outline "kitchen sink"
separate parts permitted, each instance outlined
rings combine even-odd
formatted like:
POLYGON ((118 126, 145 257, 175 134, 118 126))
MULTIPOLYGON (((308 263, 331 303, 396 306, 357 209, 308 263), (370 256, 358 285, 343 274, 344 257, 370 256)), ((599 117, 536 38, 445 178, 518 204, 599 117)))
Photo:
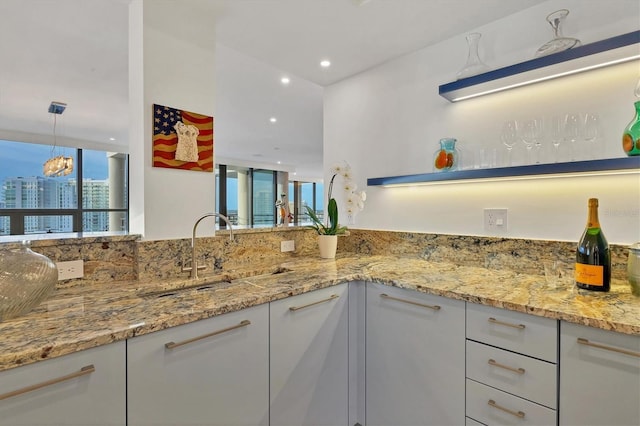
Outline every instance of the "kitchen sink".
POLYGON ((204 277, 192 283, 188 281, 182 281, 173 288, 165 288, 161 290, 140 292, 139 296, 146 299, 155 299, 174 296, 188 292, 194 293, 223 289, 231 284, 240 282, 247 278, 251 278, 271 276, 293 271, 290 269, 280 265, 265 268, 250 270, 230 270, 222 274, 218 274, 208 277, 204 277))

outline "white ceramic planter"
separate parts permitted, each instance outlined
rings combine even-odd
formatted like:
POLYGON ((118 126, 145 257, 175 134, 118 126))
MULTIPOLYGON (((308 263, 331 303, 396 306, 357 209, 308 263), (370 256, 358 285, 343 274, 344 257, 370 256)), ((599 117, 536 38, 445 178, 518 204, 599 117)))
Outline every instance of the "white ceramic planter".
POLYGON ((338 235, 318 235, 318 241, 320 256, 321 258, 330 259, 335 258, 337 247, 337 241, 338 235))

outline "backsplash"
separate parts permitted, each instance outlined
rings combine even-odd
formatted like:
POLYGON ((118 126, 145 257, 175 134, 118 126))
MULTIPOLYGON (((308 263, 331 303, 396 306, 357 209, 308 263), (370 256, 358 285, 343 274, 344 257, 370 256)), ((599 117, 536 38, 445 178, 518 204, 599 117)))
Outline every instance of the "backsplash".
MULTIPOLYGON (((566 263, 568 272, 573 269, 575 242, 511 239, 491 237, 466 236, 366 230, 351 230, 350 235, 338 238, 338 257, 358 254, 412 256, 436 262, 449 262, 469 266, 477 266, 495 269, 510 269, 529 274, 543 274, 542 263, 546 260, 555 259, 566 263)), ((31 249, 57 261, 84 259, 84 278, 60 281, 58 287, 81 285, 86 282, 125 282, 135 280, 147 281, 157 279, 185 278, 189 273, 180 271, 183 265, 189 266, 191 259, 191 239, 140 241, 137 235, 95 236, 79 235, 75 237, 48 240, 41 237, 32 241, 31 249)), ((208 267, 199 274, 204 277, 231 271, 247 271, 270 265, 276 265, 298 257, 319 256, 315 231, 304 228, 267 228, 262 229, 234 231, 234 242, 229 241, 228 232, 219 231, 217 237, 201 237, 197 239, 198 259, 208 267), (286 240, 294 240, 296 251, 281 253, 279 244, 286 240)), ((612 277, 626 279, 627 246, 611 245, 612 257, 612 277)), ((0 249, 19 246, 16 242, 0 243, 0 249)))
MULTIPOLYGON (((483 267, 495 269, 509 269, 528 274, 543 274, 543 262, 547 260, 557 260, 566 264, 568 270, 572 271, 575 260, 576 242, 513 239, 492 237, 467 236, 362 230, 352 230, 349 238, 339 239, 339 250, 362 254, 415 256, 435 262, 451 262, 462 265, 483 267)), ((626 280, 626 267, 629 249, 625 246, 610 244, 612 264, 612 277, 626 280)))

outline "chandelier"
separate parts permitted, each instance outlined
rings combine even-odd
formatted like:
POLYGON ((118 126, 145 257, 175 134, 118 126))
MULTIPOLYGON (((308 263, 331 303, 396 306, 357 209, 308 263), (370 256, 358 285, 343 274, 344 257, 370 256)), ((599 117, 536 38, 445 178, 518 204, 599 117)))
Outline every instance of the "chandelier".
POLYGON ((43 174, 47 177, 53 177, 66 176, 73 172, 73 158, 62 155, 54 156, 54 152, 57 144, 56 128, 57 120, 57 116, 63 113, 66 107, 65 103, 53 101, 49 107, 48 112, 53 114, 54 118, 53 132, 54 142, 51 152, 51 157, 43 163, 43 174))

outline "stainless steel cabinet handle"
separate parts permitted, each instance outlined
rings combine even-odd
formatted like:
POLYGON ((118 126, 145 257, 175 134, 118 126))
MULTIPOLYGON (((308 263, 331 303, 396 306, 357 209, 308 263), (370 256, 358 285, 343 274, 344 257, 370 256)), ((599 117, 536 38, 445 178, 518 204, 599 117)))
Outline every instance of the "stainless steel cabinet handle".
POLYGON ((525 325, 523 324, 516 324, 507 322, 499 321, 492 317, 491 317, 487 320, 491 323, 508 327, 519 329, 525 329, 525 325))
POLYGON ((416 302, 399 298, 393 297, 383 293, 384 294, 380 294, 380 297, 391 300, 399 301, 400 302, 422 307, 434 310, 440 310, 442 308, 438 305, 429 305, 416 302))
POLYGON ((637 352, 625 349, 610 346, 597 343, 591 342, 587 339, 581 338, 577 338, 577 342, 580 344, 606 350, 624 354, 636 357, 640 357, 640 352, 637 352))
POLYGON ((330 301, 334 299, 339 298, 339 296, 335 294, 333 294, 328 298, 314 302, 305 305, 299 306, 295 306, 289 307, 290 312, 291 311, 296 311, 302 309, 322 303, 324 303, 330 301))
POLYGON ((5 393, 0 395, 0 400, 2 400, 23 394, 69 380, 89 374, 93 373, 95 369, 94 365, 87 365, 76 372, 63 376, 46 381, 19 389, 5 393))
POLYGON ((525 369, 521 368, 516 368, 512 367, 499 363, 492 359, 488 359, 488 364, 496 367, 511 371, 519 374, 523 374, 525 373, 525 369))
POLYGON ((505 412, 522 419, 523 418, 525 417, 525 413, 521 411, 516 411, 503 407, 499 405, 493 400, 488 400, 488 405, 497 409, 505 412))
POLYGON ((232 326, 219 330, 203 335, 182 341, 177 343, 171 342, 166 343, 165 346, 168 349, 174 349, 181 346, 210 337, 223 333, 236 329, 250 325, 252 323, 248 320, 242 320, 239 324, 232 326))

